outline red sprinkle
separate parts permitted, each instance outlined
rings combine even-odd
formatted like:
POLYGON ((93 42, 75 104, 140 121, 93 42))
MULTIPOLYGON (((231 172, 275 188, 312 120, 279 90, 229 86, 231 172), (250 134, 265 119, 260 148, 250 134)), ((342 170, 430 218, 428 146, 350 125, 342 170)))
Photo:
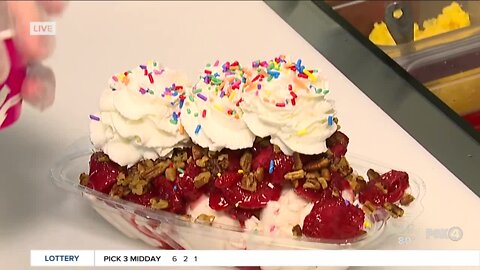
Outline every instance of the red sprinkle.
POLYGON ((289 68, 293 71, 296 71, 296 67, 293 65, 289 68))
POLYGON ((237 108, 243 100, 243 98, 240 98, 236 103, 237 108))
POLYGON ((291 100, 292 105, 295 106, 296 104, 296 100, 297 99, 293 98, 291 100))
POLYGON ((285 103, 276 103, 276 106, 279 107, 285 107, 285 103))
POLYGON ((148 73, 147 69, 144 69, 144 75, 146 76, 148 73))
POLYGON ((175 86, 175 90, 183 89, 183 86, 182 86, 178 85, 180 86, 175 86))
POLYGON ((230 109, 227 111, 228 115, 232 115, 233 113, 233 111, 234 110, 230 109))
POLYGON ((291 95, 294 99, 298 97, 297 96, 292 90, 290 93, 291 95))
POLYGON ((202 113, 202 117, 205 118, 206 116, 206 110, 203 110, 202 113))
POLYGON ((288 90, 292 91, 292 85, 290 83, 288 86, 288 90))
POLYGON ((209 70, 204 70, 204 73, 209 74, 213 73, 209 70))
POLYGON ((128 76, 129 73, 128 72, 124 72, 124 75, 127 76, 128 76))
POLYGON ((186 98, 186 96, 182 94, 182 95, 179 96, 180 101, 181 100, 185 100, 186 98))
POLYGON ((259 79, 261 75, 260 74, 256 76, 255 76, 253 80, 251 81, 254 82, 258 79, 259 79))
POLYGON ((151 84, 152 83, 153 85, 154 82, 153 77, 151 73, 148 73, 148 76, 151 84))
POLYGON ((300 73, 296 76, 303 78, 308 78, 308 76, 307 75, 303 73, 300 73))
POLYGON ((238 66, 239 64, 239 62, 238 61, 234 61, 231 65, 230 63, 230 66, 238 66))

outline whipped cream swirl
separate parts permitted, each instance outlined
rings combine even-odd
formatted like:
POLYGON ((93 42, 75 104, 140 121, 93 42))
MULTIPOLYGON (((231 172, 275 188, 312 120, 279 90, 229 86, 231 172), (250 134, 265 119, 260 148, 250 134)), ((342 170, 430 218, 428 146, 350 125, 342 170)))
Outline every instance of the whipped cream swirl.
POLYGON ((185 74, 159 66, 156 62, 150 61, 148 65, 142 65, 126 72, 118 74, 109 80, 109 86, 103 93, 100 100, 100 113, 96 115, 91 115, 90 130, 91 141, 97 150, 101 150, 117 163, 123 166, 130 166, 143 159, 155 159, 161 157, 168 156, 174 148, 185 146, 188 141, 188 136, 181 127, 179 119, 181 106, 185 97, 184 92, 190 84, 185 74))
POLYGON ((244 122, 242 116, 243 114, 239 106, 242 101, 242 90, 246 87, 247 75, 241 66, 236 61, 232 63, 227 62, 222 65, 217 61, 213 66, 207 65, 203 73, 200 77, 201 79, 187 94, 184 105, 181 112, 181 121, 186 131, 190 136, 193 142, 212 151, 218 151, 224 148, 232 149, 232 150, 252 147, 255 136, 248 128, 244 122))
POLYGON ((335 113, 333 105, 330 101, 326 100, 325 95, 329 92, 327 82, 319 76, 318 70, 308 70, 302 65, 300 60, 295 63, 287 61, 281 57, 269 62, 254 62, 252 67, 256 68, 251 81, 252 87, 243 94, 244 101, 239 105, 243 111, 243 119, 249 128, 256 136, 263 137, 271 136, 271 144, 278 145, 283 152, 290 155, 294 152, 305 154, 318 154, 327 150, 325 141, 338 129, 334 120, 335 113))

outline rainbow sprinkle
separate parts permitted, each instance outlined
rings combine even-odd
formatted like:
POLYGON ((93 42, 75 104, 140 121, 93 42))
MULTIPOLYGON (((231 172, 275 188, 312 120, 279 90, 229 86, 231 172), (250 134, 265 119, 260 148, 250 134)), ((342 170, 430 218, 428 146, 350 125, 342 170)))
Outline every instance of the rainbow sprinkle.
POLYGON ((274 165, 274 160, 270 160, 269 167, 269 174, 272 174, 273 173, 275 164, 274 165))
POLYGON ((333 116, 329 115, 331 116, 328 116, 328 126, 332 126, 333 124, 333 116))
POLYGON ((195 134, 198 135, 201 129, 201 125, 199 124, 198 124, 195 129, 195 134))
POLYGON ((92 120, 96 121, 100 121, 100 118, 97 116, 93 115, 89 115, 89 118, 92 120))
POLYGON ((203 100, 203 101, 207 101, 207 97, 201 93, 198 93, 197 96, 199 98, 203 100))

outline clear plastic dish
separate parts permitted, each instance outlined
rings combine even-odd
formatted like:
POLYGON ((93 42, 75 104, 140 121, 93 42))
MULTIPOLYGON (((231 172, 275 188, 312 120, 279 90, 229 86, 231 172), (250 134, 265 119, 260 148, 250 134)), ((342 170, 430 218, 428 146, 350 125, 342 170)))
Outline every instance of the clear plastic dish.
MULTIPOLYGON (((303 238, 299 239, 266 236, 231 228, 193 223, 180 216, 163 211, 153 210, 127 201, 114 199, 106 195, 80 185, 78 180, 80 173, 88 171, 89 158, 92 152, 90 141, 86 137, 79 140, 66 150, 64 154, 51 171, 51 175, 55 184, 64 189, 83 196, 100 215, 128 237, 137 238, 154 247, 165 249, 318 249, 361 249, 367 247, 371 248, 376 241, 401 233, 410 226, 423 211, 421 201, 425 192, 424 182, 417 176, 410 174, 410 193, 417 199, 404 209, 406 213, 402 218, 379 220, 374 216, 367 216, 372 225, 362 237, 340 242, 315 240, 303 238)), ((390 170, 390 167, 367 161, 361 157, 348 154, 349 161, 354 169, 361 175, 366 175, 366 171, 370 168, 383 172, 390 170)))

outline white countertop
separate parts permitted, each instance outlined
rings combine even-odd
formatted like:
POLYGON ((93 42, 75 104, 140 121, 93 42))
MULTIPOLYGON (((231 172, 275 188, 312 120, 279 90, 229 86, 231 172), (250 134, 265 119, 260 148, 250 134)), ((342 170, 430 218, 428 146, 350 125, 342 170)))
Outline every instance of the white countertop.
POLYGON ((29 269, 31 249, 149 249, 142 242, 126 238, 105 221, 80 197, 69 193, 53 185, 48 175, 50 167, 68 145, 80 137, 88 134, 88 115, 96 111, 99 96, 111 75, 152 59, 174 68, 186 70, 193 78, 206 62, 232 59, 249 63, 253 60, 284 54, 302 58, 307 65, 321 67, 330 80, 331 97, 335 98, 342 130, 350 136, 350 151, 419 175, 426 182, 427 192, 423 200, 424 212, 415 222, 411 235, 415 239, 410 244, 401 246, 394 239, 383 242, 381 248, 436 249, 479 249, 480 231, 480 199, 425 150, 282 20, 262 2, 187 2, 89 2, 83 3, 71 2, 63 17, 57 21, 57 50, 47 63, 54 68, 57 78, 57 94, 54 106, 41 114, 25 105, 21 120, 12 127, 0 133, 0 170, 1 174, 0 203, 0 263, 3 269, 29 269), (426 229, 448 228, 458 225, 463 231, 463 238, 458 242, 442 239, 426 239, 426 229))

